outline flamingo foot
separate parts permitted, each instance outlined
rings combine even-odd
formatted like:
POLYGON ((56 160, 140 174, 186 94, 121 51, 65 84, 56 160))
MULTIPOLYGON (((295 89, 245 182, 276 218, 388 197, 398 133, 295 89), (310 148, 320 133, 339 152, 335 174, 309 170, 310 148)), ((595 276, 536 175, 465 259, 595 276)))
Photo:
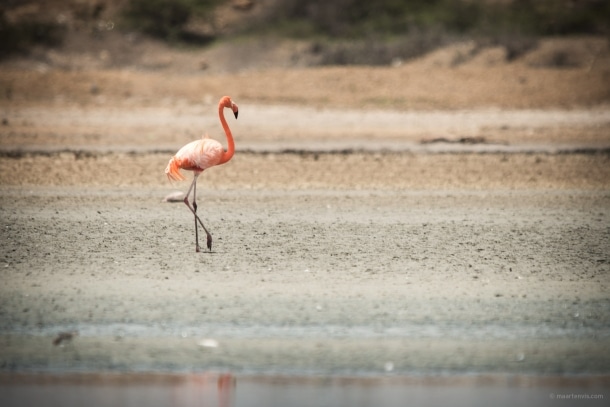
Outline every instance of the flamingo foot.
POLYGON ((212 236, 209 234, 207 234, 207 247, 209 250, 210 252, 212 249, 212 236))
POLYGON ((196 252, 199 253, 200 252, 200 248, 199 245, 196 245, 196 252))

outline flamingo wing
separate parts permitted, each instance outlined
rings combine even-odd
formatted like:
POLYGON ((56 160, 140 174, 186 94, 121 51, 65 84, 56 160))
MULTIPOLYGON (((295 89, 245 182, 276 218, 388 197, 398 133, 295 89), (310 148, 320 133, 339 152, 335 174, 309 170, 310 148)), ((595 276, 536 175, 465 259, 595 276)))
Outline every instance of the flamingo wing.
POLYGON ((180 162, 180 167, 185 170, 202 171, 216 165, 220 162, 224 150, 220 142, 213 139, 206 138, 194 141, 186 145, 179 150, 176 155, 180 162))

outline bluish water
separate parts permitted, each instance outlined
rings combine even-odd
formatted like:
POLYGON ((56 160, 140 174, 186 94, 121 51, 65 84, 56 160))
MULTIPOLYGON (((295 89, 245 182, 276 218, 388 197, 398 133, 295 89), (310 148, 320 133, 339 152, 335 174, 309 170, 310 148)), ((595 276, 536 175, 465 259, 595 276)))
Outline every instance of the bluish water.
POLYGON ((177 375, 141 374, 92 374, 76 375, 0 374, 0 405, 5 407, 22 406, 86 406, 90 407, 131 406, 204 406, 227 407, 282 406, 390 406, 424 405, 431 406, 504 406, 525 405, 548 406, 605 406, 610 398, 610 377, 582 377, 562 378, 515 376, 462 376, 373 378, 273 376, 255 376, 209 373, 177 375))

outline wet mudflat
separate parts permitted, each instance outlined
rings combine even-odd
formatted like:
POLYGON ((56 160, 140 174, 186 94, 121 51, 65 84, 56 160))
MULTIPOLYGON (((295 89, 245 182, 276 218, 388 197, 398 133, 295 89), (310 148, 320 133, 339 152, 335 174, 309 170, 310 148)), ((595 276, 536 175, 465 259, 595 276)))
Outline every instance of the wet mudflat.
MULTIPOLYGON (((161 199, 177 187, 134 175, 134 186, 112 186, 101 170, 97 187, 80 186, 78 180, 96 173, 91 168, 103 170, 107 156, 68 159, 60 154, 51 158, 63 163, 59 168, 74 177, 72 186, 39 185, 5 186, 2 190, 2 326, 3 369, 46 371, 227 371, 238 374, 371 375, 502 374, 551 375, 606 374, 608 365, 609 303, 607 297, 610 197, 603 187, 606 155, 545 155, 538 160, 537 179, 507 171, 506 186, 544 182, 546 168, 561 158, 566 173, 576 174, 585 161, 587 183, 565 176, 547 188, 488 188, 504 159, 502 155, 439 156, 430 179, 454 179, 448 188, 400 189, 404 176, 399 170, 378 179, 377 189, 321 176, 311 170, 295 176, 301 187, 282 180, 282 168, 316 168, 309 163, 327 162, 331 174, 350 178, 337 168, 352 166, 354 176, 359 161, 343 154, 325 156, 278 155, 274 157, 246 154, 237 165, 268 163, 250 167, 278 175, 273 186, 255 184, 261 175, 251 171, 235 189, 222 185, 217 178, 222 169, 203 175, 200 189, 200 212, 215 238, 212 252, 194 253, 194 223, 183 203, 165 203, 161 199), (469 188, 460 174, 476 174, 479 167, 490 171, 479 170, 481 188, 469 188), (244 188, 249 179, 255 187, 244 188)), ((19 166, 26 158, 4 158, 3 165, 19 166)), ((136 158, 144 163, 165 160, 155 154, 136 158)), ((529 155, 511 155, 508 160, 535 160, 529 155)), ((370 162, 382 167, 385 156, 370 162)), ((412 159, 415 171, 422 157, 412 159)))

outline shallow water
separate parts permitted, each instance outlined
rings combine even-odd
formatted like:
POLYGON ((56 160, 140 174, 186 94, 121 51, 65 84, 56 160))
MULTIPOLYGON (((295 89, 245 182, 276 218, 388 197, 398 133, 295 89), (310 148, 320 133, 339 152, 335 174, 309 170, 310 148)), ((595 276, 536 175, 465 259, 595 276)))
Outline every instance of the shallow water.
POLYGON ((391 338, 420 339, 435 339, 450 338, 458 340, 487 340, 500 339, 507 340, 539 338, 580 338, 595 337, 599 339, 610 339, 610 329, 605 326, 584 326, 576 324, 570 325, 564 322, 563 326, 549 323, 528 324, 474 323, 467 325, 448 322, 443 324, 422 322, 414 323, 404 323, 400 326, 389 327, 364 325, 351 326, 339 325, 268 326, 256 325, 220 323, 200 324, 196 326, 186 326, 169 323, 148 325, 129 323, 55 325, 28 329, 0 330, 0 334, 11 334, 54 337, 58 332, 78 332, 79 337, 152 338, 201 338, 212 332, 219 337, 235 339, 260 339, 269 338, 292 339, 361 339, 365 340, 391 338))
POLYGON ((51 375, 31 374, 0 374, 0 405, 8 407, 37 405, 54 406, 87 406, 92 407, 115 406, 207 406, 230 407, 269 406, 398 406, 411 405, 494 406, 533 405, 539 406, 582 405, 602 406, 610 396, 610 377, 579 377, 563 378, 524 376, 488 376, 402 377, 322 377, 233 375, 228 373, 200 373, 194 374, 78 374, 51 375))

